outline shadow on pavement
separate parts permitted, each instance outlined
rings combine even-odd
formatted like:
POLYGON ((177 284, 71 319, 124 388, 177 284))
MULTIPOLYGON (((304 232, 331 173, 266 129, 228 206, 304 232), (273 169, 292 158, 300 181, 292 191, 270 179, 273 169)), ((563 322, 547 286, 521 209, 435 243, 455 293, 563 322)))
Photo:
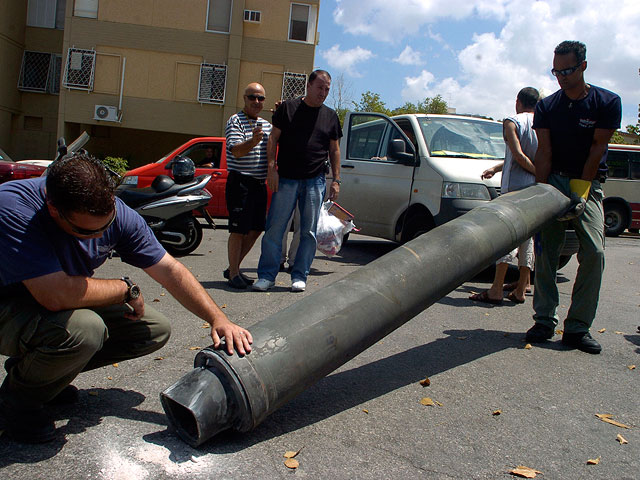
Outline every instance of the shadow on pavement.
MULTIPOLYGON (((475 329, 471 330, 448 330, 443 333, 448 336, 424 345, 416 347, 380 360, 326 377, 275 412, 253 431, 244 434, 232 431, 224 432, 203 445, 197 451, 201 453, 234 453, 259 443, 308 426, 401 388, 424 379, 506 349, 523 347, 522 336, 496 330, 475 329)), ((184 444, 176 443, 176 434, 171 429, 144 436, 145 440, 172 450, 177 449, 176 455, 185 448, 191 448, 184 444)))
POLYGON ((53 442, 38 445, 24 444, 13 441, 4 434, 0 439, 0 469, 13 464, 27 464, 36 463, 50 458, 58 454, 67 442, 66 437, 70 435, 83 433, 90 428, 100 424, 105 417, 118 417, 124 419, 161 425, 167 425, 166 417, 161 413, 135 409, 147 398, 142 394, 133 390, 91 388, 93 389, 79 391, 80 399, 78 403, 73 405, 56 407, 48 407, 53 417, 56 421, 68 419, 66 425, 59 427, 56 438, 53 442))

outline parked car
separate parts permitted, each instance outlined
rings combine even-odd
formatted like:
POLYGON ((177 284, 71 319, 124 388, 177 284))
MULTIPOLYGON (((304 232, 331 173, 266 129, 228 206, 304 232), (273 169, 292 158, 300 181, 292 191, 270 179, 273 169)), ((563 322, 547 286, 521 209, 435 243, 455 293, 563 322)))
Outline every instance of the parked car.
MULTIPOLYGON (((501 123, 481 118, 457 115, 411 114, 390 117, 375 113, 347 113, 344 124, 344 135, 341 141, 341 179, 340 204, 354 215, 362 234, 402 242, 407 241, 494 199, 500 194, 500 174, 489 179, 481 179, 481 173, 504 159, 505 146, 501 123)), ((574 231, 568 231, 559 266, 564 266, 578 249, 578 243, 574 231)))
POLYGON ((118 188, 141 188, 148 187, 158 175, 167 175, 172 177, 171 162, 178 155, 187 156, 193 161, 196 167, 195 176, 206 175, 213 176, 205 188, 211 193, 212 197, 207 210, 212 217, 223 218, 229 217, 225 199, 225 191, 227 175, 226 152, 226 139, 222 137, 198 137, 190 140, 166 155, 156 162, 139 167, 126 172, 118 188))
POLYGON ((611 144, 608 148, 607 162, 608 168, 608 176, 602 187, 605 197, 603 203, 605 218, 606 236, 619 236, 625 229, 637 233, 640 228, 640 146, 611 144))
POLYGON ((46 169, 46 166, 39 165, 22 162, 15 162, 0 148, 0 183, 12 180, 25 179, 37 177, 41 176, 46 169))

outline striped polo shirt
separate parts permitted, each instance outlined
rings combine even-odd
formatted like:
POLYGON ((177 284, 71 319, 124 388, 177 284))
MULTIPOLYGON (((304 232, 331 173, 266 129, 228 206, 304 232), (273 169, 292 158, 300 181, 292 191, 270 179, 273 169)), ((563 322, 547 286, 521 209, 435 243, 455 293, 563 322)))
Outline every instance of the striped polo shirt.
POLYGON ((255 120, 248 118, 245 112, 241 111, 230 117, 227 123, 225 132, 226 138, 227 170, 236 172, 264 180, 267 176, 267 144, 269 135, 273 126, 267 121, 259 117, 255 120), (264 134, 262 141, 257 145, 245 156, 238 158, 234 157, 231 151, 233 146, 246 142, 252 138, 252 131, 259 122, 262 126, 264 134))

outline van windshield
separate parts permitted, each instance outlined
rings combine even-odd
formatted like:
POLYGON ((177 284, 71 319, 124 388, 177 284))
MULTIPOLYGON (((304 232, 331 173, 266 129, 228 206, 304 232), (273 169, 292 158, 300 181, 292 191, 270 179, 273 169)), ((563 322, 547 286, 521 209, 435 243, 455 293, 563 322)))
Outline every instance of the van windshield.
POLYGON ((431 157, 448 157, 490 159, 503 159, 505 155, 505 143, 503 139, 502 125, 494 122, 464 118, 431 118, 425 117, 418 120, 431 157))

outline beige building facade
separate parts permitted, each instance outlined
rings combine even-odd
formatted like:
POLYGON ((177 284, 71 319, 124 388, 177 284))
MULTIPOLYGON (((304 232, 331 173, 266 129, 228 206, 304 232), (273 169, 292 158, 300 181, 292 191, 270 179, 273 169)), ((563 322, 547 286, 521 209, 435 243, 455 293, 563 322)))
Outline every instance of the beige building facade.
POLYGON ((0 3, 0 56, 6 72, 0 79, 0 145, 15 158, 51 158, 55 153, 55 139, 63 135, 69 141, 85 130, 92 136, 86 148, 96 156, 121 156, 128 159, 131 167, 154 161, 193 136, 223 136, 228 117, 243 107, 243 88, 253 80, 262 83, 266 89, 265 118, 270 119, 269 109, 277 100, 303 95, 307 76, 313 69, 318 20, 319 0, 73 0, 10 0, 0 3))

